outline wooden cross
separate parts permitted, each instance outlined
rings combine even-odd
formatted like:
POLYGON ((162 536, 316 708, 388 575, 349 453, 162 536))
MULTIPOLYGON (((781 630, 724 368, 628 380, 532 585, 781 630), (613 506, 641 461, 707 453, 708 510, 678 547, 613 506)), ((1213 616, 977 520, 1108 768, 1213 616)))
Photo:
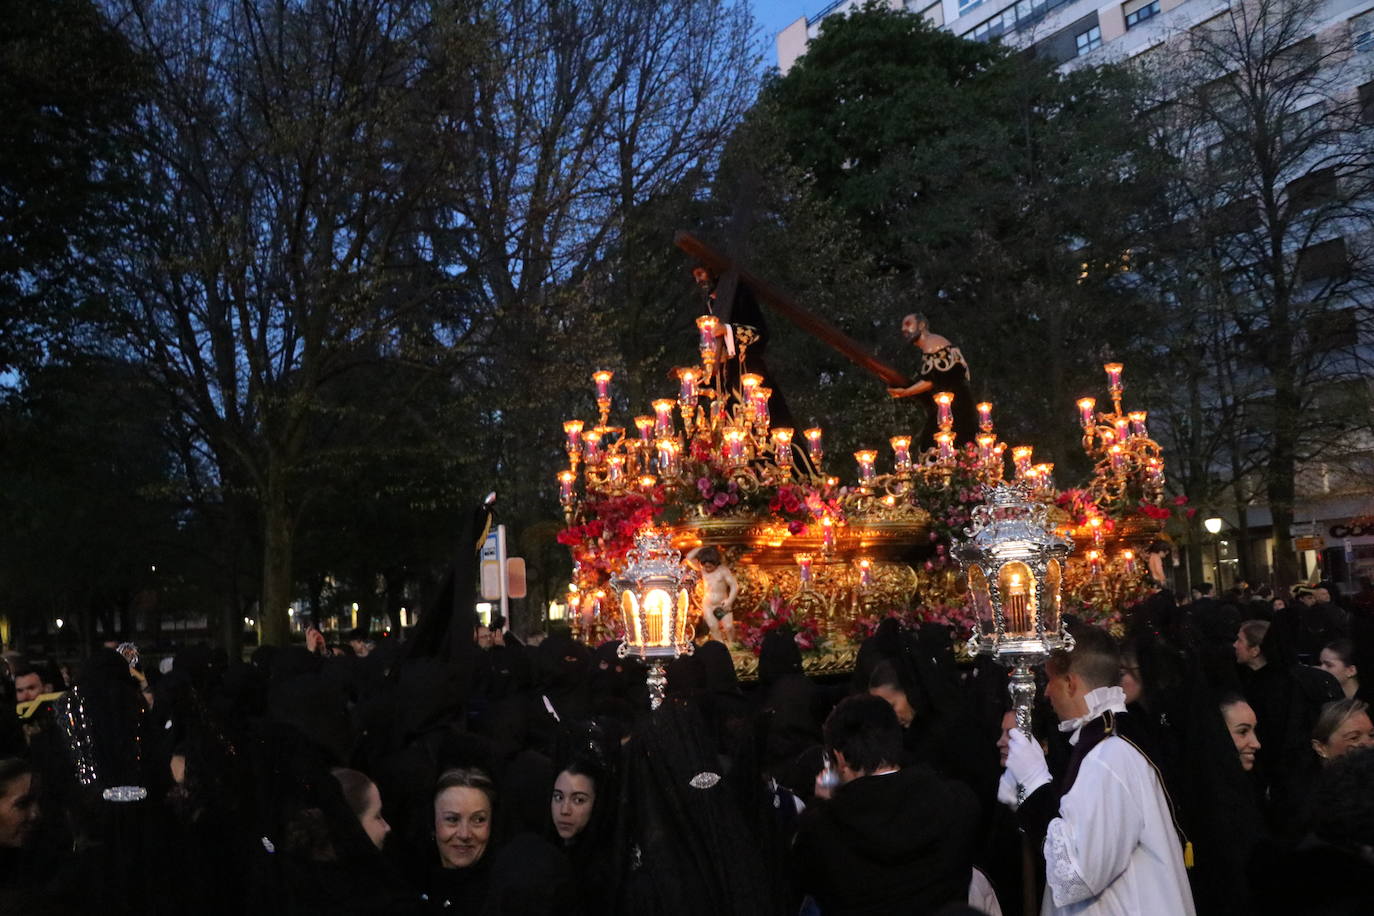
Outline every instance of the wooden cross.
POLYGON ((750 273, 731 258, 714 249, 686 231, 678 231, 674 239, 676 245, 719 278, 716 289, 716 315, 723 322, 728 322, 739 282, 747 285, 762 302, 805 332, 818 339, 876 377, 890 387, 908 387, 911 383, 901 372, 879 358, 835 326, 801 306, 792 296, 768 282, 750 273))

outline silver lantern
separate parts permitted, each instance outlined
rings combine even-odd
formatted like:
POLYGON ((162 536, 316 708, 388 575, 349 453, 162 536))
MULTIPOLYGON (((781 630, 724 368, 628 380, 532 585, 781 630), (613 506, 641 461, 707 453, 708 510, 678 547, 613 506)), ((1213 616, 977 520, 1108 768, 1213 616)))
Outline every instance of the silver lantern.
POLYGON ((672 545, 670 532, 647 525, 635 534, 635 546, 628 552, 626 569, 610 581, 619 596, 624 638, 618 651, 622 658, 634 654, 649 664, 648 683, 651 708, 656 709, 661 705, 666 685, 664 660, 693 652, 694 645, 687 632, 690 584, 695 575, 683 567, 680 553, 672 545))
POLYGON ((1032 668, 1043 663, 1053 650, 1074 648, 1071 635, 1061 632, 1060 615, 1061 591, 1066 557, 1073 543, 1057 534, 1047 519, 1048 506, 1033 499, 1030 485, 1024 481, 984 488, 985 502, 974 510, 971 526, 964 531, 968 538, 957 545, 953 552, 966 571, 968 591, 977 619, 977 630, 969 641, 969 652, 990 655, 999 663, 1011 669, 1009 690, 1018 726, 1030 737, 1035 684, 1032 668))

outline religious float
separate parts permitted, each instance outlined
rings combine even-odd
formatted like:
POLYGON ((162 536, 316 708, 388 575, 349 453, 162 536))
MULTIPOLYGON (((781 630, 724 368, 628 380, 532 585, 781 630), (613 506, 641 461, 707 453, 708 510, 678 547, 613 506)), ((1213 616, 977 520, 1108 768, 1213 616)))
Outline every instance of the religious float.
MULTIPOLYGON (((712 627, 731 648, 741 676, 752 676, 764 635, 782 627, 792 632, 811 674, 852 670, 858 646, 885 617, 947 625, 963 651, 991 651, 993 604, 1000 634, 1018 623, 1033 633, 1056 633, 1062 611, 1098 624, 1119 625, 1119 611, 1150 591, 1145 554, 1177 507, 1166 504, 1161 447, 1148 434, 1146 413, 1123 408, 1123 366, 1105 365, 1110 409, 1100 410, 1092 397, 1077 402, 1084 448, 1095 464, 1083 488, 1057 489, 1051 464, 1035 463, 1032 445, 1009 445, 998 438, 992 403, 977 403, 977 431, 970 442, 956 441, 952 392, 935 392, 935 446, 919 452, 908 435, 890 438, 884 460, 876 448, 856 451, 851 478, 825 450, 825 431, 773 425, 769 378, 751 370, 749 351, 757 332, 716 299, 714 311, 698 318, 697 361, 676 370, 677 390, 649 404, 650 411, 623 419, 612 415, 614 373, 600 370, 593 377, 598 414, 592 419, 568 419, 563 428, 568 465, 557 477, 567 526, 558 538, 571 549, 575 570, 567 599, 574 634, 593 644, 620 637, 659 672, 657 659, 689 651, 694 622, 711 612, 710 583, 700 576, 701 564, 679 562, 697 548, 714 548, 737 583, 729 627, 712 627), (979 563, 978 537, 1020 512, 1046 532, 1037 568, 979 563)), ((761 280, 749 276, 688 235, 678 242, 716 275, 728 272, 774 309, 829 341, 888 384, 906 385, 904 378, 761 280)))

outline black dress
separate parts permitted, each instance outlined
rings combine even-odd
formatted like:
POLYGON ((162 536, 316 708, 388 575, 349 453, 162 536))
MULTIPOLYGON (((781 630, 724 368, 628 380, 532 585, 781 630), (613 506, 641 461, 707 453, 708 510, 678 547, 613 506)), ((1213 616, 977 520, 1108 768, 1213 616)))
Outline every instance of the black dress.
POLYGON ((933 352, 923 352, 918 381, 930 381, 933 388, 915 397, 926 413, 926 422, 920 433, 919 451, 935 447, 935 434, 938 430, 938 409, 934 399, 936 394, 947 391, 953 394, 952 413, 956 447, 974 441, 978 433, 978 417, 970 385, 970 373, 968 365, 958 347, 950 345, 933 352))

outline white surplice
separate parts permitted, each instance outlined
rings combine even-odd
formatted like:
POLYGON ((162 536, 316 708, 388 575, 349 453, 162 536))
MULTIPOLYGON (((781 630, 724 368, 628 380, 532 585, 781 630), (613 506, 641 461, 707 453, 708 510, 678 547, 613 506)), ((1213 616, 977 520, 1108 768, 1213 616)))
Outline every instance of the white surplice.
MULTIPOLYGON (((1061 798, 1059 816, 1050 822, 1044 848, 1048 880, 1041 913, 1106 916, 1193 916, 1195 911, 1183 859, 1180 837, 1174 826, 1169 804, 1154 767, 1133 745, 1118 736, 1109 736, 1100 741, 1083 759, 1071 790, 1061 798)), ((1097 689, 1086 695, 1090 714, 1060 727, 1074 732, 1071 742, 1076 744, 1083 725, 1108 711, 1125 712, 1124 695, 1118 686, 1097 689)))

